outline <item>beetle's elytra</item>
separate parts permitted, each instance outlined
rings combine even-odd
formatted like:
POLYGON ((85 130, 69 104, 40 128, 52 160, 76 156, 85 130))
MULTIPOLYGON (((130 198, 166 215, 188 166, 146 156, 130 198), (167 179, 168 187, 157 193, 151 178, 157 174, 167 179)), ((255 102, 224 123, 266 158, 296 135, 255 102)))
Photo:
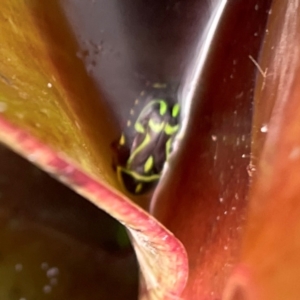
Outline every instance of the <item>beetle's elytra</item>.
POLYGON ((116 169, 118 178, 121 183, 130 193, 137 194, 141 194, 150 190, 159 180, 164 164, 168 160, 172 147, 172 143, 179 128, 178 122, 180 110, 179 104, 169 105, 165 99, 152 99, 142 110, 139 115, 134 124, 134 135, 133 139, 129 144, 124 133, 120 138, 118 146, 119 152, 123 158, 119 159, 116 169), (125 154, 126 159, 123 159, 125 154))

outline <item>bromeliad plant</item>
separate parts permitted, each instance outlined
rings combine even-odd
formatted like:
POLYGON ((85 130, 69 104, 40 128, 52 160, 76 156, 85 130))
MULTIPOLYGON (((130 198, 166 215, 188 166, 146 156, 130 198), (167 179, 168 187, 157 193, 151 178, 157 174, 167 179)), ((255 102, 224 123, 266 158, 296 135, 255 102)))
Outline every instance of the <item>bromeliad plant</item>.
POLYGON ((299 227, 299 115, 298 93, 299 83, 299 1, 199 1, 174 2, 168 1, 93 1, 86 3, 51 1, 33 1, 3 1, 0 7, 1 46, 0 51, 0 82, 1 102, 0 137, 2 142, 65 183, 126 226, 132 240, 141 269, 140 299, 299 299, 298 275, 300 258, 298 253, 299 227), (150 85, 159 95, 146 92, 142 101, 135 96, 150 85), (132 109, 137 99, 137 109, 132 109))

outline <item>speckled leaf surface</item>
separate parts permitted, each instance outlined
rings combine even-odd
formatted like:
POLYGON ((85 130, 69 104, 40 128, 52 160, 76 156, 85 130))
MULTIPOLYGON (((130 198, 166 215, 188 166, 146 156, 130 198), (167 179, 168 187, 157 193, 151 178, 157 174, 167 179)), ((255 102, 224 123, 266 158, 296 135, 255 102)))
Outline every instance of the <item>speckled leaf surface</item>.
POLYGON ((133 242, 142 273, 140 299, 201 299, 205 300, 232 299, 284 299, 289 291, 291 299, 298 299, 299 290, 296 286, 298 275, 298 200, 299 116, 298 94, 299 48, 297 44, 299 33, 299 1, 166 1, 92 1, 84 2, 72 0, 63 2, 17 1, 3 1, 0 8, 0 141, 70 187, 126 226, 133 242), (132 119, 134 103, 143 102, 137 97, 144 92, 145 83, 157 82, 180 86, 178 96, 182 109, 183 131, 173 156, 153 194, 141 198, 131 196, 122 189, 112 168, 112 143, 123 133, 132 134, 132 119))

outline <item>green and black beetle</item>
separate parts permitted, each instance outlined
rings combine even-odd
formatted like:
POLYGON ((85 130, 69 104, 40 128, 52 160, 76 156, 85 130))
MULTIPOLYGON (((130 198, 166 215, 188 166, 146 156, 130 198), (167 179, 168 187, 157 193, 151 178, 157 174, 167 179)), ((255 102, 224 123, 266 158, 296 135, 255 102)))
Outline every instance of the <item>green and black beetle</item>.
POLYGON ((134 135, 130 142, 127 140, 124 134, 120 137, 118 148, 125 155, 125 159, 119 161, 116 167, 117 175, 119 180, 128 191, 134 194, 141 194, 148 191, 158 182, 165 163, 168 159, 172 148, 172 143, 179 129, 179 118, 180 108, 178 103, 171 105, 164 99, 153 99, 144 106, 134 124, 134 135))

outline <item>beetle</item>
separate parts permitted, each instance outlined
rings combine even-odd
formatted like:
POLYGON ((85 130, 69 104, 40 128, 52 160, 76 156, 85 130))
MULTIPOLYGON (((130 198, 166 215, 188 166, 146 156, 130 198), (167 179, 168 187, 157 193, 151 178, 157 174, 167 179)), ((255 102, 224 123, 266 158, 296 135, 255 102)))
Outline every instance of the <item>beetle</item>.
POLYGON ((164 99, 153 99, 149 102, 145 106, 140 113, 134 124, 134 137, 130 142, 123 133, 120 139, 118 147, 120 153, 125 153, 125 159, 121 159, 116 167, 117 175, 118 179, 125 188, 132 194, 142 194, 149 191, 158 181, 161 175, 165 162, 168 161, 172 148, 172 143, 179 129, 179 118, 180 108, 178 103, 171 105, 164 99))

